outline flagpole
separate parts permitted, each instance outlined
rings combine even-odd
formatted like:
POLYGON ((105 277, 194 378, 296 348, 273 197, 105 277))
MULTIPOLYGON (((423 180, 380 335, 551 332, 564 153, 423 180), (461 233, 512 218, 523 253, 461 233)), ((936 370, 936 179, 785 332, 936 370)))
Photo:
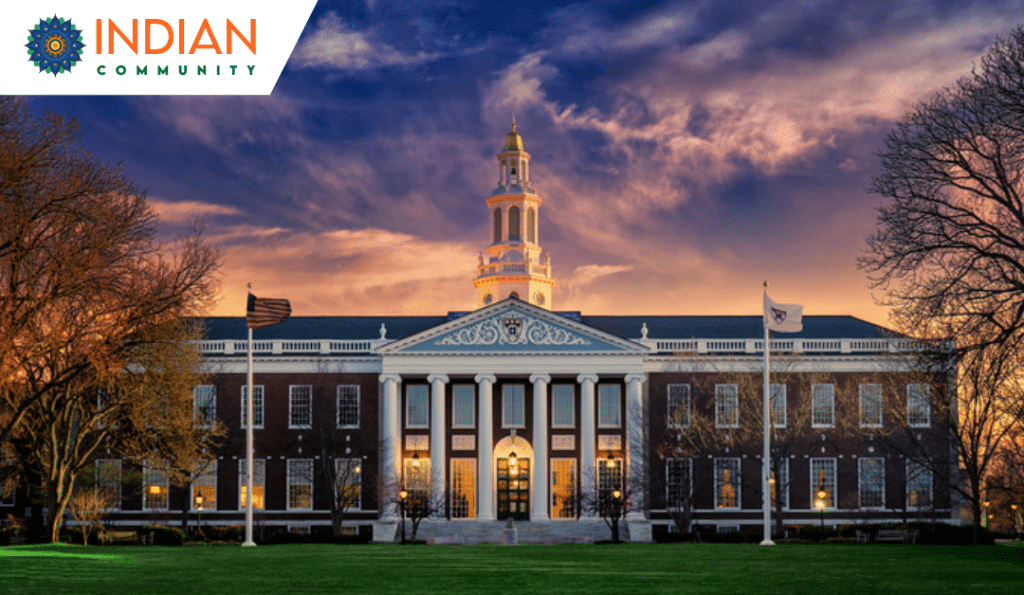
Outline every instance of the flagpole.
MULTIPOLYGON (((771 536, 771 505, 770 482, 771 473, 770 452, 770 390, 769 371, 770 359, 769 355, 770 349, 769 325, 763 319, 764 333, 764 343, 763 356, 764 360, 763 383, 763 442, 762 465, 762 497, 763 519, 763 539, 760 545, 774 545, 771 536)), ((764 296, 767 301, 767 290, 768 282, 764 281, 764 296)))
POLYGON ((248 362, 246 408, 246 538, 243 547, 254 547, 253 532, 254 507, 253 486, 254 415, 253 398, 253 329, 248 327, 248 362))

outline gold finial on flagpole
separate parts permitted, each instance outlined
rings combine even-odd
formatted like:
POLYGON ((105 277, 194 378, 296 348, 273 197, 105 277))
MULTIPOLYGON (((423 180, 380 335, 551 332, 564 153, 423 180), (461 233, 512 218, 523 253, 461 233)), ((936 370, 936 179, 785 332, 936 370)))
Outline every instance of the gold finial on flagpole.
POLYGON ((767 288, 768 286, 768 282, 766 279, 763 283, 764 287, 767 288))

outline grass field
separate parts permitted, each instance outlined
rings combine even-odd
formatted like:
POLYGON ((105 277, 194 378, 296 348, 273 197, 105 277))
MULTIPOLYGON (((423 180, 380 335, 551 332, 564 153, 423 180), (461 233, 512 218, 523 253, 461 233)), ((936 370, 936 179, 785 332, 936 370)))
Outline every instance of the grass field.
POLYGON ((20 546, 0 547, 0 593, 101 595, 160 593, 188 594, 315 593, 445 593, 524 594, 536 592, 633 593, 780 593, 791 594, 864 593, 891 595, 914 593, 1024 593, 1024 546, 780 545, 769 549, 753 545, 630 544, 626 545, 525 545, 511 546, 287 545, 246 548, 235 546, 147 547, 20 546))

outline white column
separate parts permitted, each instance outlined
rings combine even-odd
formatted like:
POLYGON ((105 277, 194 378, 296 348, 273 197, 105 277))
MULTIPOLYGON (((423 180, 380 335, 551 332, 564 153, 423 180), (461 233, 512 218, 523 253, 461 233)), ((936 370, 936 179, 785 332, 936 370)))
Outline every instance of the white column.
POLYGON ((431 476, 431 498, 433 502, 441 502, 445 493, 446 463, 446 454, 445 385, 450 381, 446 374, 430 374, 427 379, 431 386, 431 419, 430 442, 431 476))
MULTIPOLYGON (((402 456, 399 407, 399 389, 401 378, 399 374, 382 374, 379 381, 384 384, 382 408, 382 442, 380 467, 381 469, 382 485, 397 489, 401 475, 401 454, 402 456)), ((385 505, 382 511, 384 518, 398 518, 398 504, 385 505)))
POLYGON ((581 398, 580 461, 580 484, 585 495, 584 500, 593 495, 591 491, 596 490, 597 479, 595 465, 596 441, 595 386, 599 377, 593 373, 582 373, 576 379, 581 385, 581 398))
POLYGON ((477 480, 478 490, 478 520, 488 521, 496 519, 496 511, 494 491, 493 450, 493 386, 496 381, 495 375, 482 373, 475 377, 478 387, 479 414, 478 419, 478 476, 477 480))
POLYGON ((548 385, 551 379, 549 374, 533 374, 530 378, 533 388, 533 447, 534 455, 533 478, 533 497, 531 507, 531 521, 549 521, 548 507, 549 503, 548 450, 548 385))
POLYGON ((629 476, 625 478, 625 485, 631 500, 627 519, 640 519, 644 517, 647 485, 646 481, 646 466, 644 462, 644 436, 646 435, 642 404, 642 387, 646 377, 641 373, 633 373, 625 376, 627 401, 626 406, 626 421, 628 469, 629 476))

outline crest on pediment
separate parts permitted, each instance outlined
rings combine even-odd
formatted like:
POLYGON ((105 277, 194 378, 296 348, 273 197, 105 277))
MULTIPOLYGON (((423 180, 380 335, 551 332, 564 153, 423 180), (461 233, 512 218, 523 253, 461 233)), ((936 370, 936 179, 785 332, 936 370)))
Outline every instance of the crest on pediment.
POLYGON ((511 345, 564 346, 586 346, 592 343, 588 338, 567 329, 533 317, 517 313, 515 316, 492 317, 456 330, 435 340, 434 344, 438 346, 478 346, 511 345))

